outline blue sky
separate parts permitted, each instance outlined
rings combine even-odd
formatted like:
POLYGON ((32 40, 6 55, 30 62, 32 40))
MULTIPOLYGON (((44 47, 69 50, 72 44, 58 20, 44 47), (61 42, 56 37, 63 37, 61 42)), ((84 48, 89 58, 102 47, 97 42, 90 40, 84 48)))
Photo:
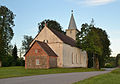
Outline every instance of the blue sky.
POLYGON ((68 26, 71 14, 71 10, 74 10, 74 15, 78 30, 79 28, 80 30, 81 24, 86 23, 90 23, 92 18, 94 18, 95 22, 95 26, 100 27, 108 33, 110 41, 111 41, 112 56, 116 56, 116 54, 120 53, 120 46, 119 48, 120 42, 120 0, 0 0, 0 5, 2 5, 7 6, 15 15, 16 13, 15 22, 15 27, 13 27, 14 33, 14 37, 12 41, 12 44, 17 44, 18 48, 20 48, 22 43, 23 37, 25 35, 32 35, 34 38, 38 31, 38 23, 44 20, 45 19, 50 19, 58 21, 60 23, 64 30, 68 28, 68 26))

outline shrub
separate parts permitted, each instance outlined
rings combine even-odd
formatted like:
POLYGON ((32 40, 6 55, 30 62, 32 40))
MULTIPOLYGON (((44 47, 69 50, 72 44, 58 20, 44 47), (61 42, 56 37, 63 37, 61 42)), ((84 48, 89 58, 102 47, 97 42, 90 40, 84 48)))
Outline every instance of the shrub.
POLYGON ((7 67, 13 65, 13 60, 14 60, 13 56, 9 55, 6 56, 5 55, 2 61, 2 66, 7 67))
POLYGON ((111 64, 109 63, 106 63, 105 66, 105 68, 110 68, 115 67, 111 64))
POLYGON ((25 60, 22 58, 18 58, 16 64, 16 66, 25 66, 25 60))

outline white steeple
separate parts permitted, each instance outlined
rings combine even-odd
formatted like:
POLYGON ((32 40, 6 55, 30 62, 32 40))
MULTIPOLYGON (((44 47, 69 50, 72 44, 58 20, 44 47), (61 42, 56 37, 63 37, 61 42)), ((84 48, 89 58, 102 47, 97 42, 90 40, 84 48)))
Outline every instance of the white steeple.
POLYGON ((76 35, 78 31, 77 30, 76 24, 74 18, 73 14, 73 10, 70 12, 72 12, 70 21, 68 29, 66 31, 66 35, 70 37, 75 40, 76 40, 76 35))
POLYGON ((77 28, 74 18, 73 14, 73 10, 70 12, 72 12, 71 15, 71 17, 68 29, 77 29, 77 28))

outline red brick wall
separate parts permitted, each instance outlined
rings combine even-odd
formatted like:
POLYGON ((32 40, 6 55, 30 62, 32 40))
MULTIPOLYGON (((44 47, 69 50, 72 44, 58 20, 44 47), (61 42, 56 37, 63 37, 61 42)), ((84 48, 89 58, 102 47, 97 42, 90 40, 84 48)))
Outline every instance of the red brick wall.
POLYGON ((39 45, 36 41, 32 47, 25 56, 25 66, 26 70, 28 68, 49 68, 49 57, 45 52, 39 45), (39 59, 40 64, 38 65, 36 65, 36 59, 39 59), (35 53, 35 50, 37 50, 37 53, 35 53))

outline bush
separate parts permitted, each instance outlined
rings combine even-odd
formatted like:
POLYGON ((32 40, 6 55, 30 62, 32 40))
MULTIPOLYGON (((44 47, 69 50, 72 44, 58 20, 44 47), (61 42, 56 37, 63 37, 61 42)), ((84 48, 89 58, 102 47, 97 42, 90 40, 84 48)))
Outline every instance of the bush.
POLYGON ((6 56, 5 55, 2 61, 2 65, 3 67, 16 66, 25 66, 25 60, 22 58, 17 58, 17 60, 15 60, 13 56, 9 55, 6 56))
POLYGON ((25 66, 25 60, 22 58, 18 58, 16 64, 16 66, 25 66))
POLYGON ((110 68, 115 67, 111 64, 109 63, 106 63, 105 66, 105 68, 110 68))
MULTIPOLYGON (((13 56, 9 55, 6 56, 5 55, 2 61, 2 65, 3 67, 7 67, 13 65, 14 60, 13 62, 14 59, 13 56)), ((15 64, 14 63, 14 65, 15 65, 15 64)))

